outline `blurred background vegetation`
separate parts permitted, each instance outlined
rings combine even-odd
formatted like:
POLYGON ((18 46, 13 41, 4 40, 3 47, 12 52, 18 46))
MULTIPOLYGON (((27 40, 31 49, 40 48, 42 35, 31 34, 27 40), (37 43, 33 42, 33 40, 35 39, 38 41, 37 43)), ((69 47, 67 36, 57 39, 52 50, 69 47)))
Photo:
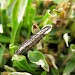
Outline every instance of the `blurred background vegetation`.
POLYGON ((0 0, 0 71, 1 75, 39 75, 74 75, 75 73, 75 0, 0 0), (33 47, 32 47, 31 51, 26 52, 24 55, 16 55, 15 52, 19 47, 21 44, 21 43, 30 38, 30 36, 34 34, 38 31, 44 26, 46 25, 48 24, 52 25, 52 29, 51 32, 44 37, 42 39, 38 44, 33 47))

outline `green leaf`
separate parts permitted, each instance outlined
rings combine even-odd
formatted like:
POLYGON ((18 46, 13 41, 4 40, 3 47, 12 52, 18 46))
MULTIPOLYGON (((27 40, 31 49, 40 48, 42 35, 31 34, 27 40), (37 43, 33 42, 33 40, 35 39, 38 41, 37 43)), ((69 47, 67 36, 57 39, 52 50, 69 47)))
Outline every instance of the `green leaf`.
POLYGON ((22 21, 24 13, 25 12, 28 0, 16 0, 14 6, 12 14, 12 31, 11 40, 11 44, 14 44, 14 42, 18 28, 20 25, 21 20, 22 21))
POLYGON ((52 75, 60 75, 58 70, 54 68, 51 69, 52 75))
MULTIPOLYGON (((44 16, 43 15, 43 20, 41 24, 39 25, 42 26, 43 26, 47 24, 48 22, 48 21, 51 22, 50 18, 49 20, 50 16, 50 10, 47 10, 44 16)), ((52 23, 49 23, 50 24, 52 23)))
POLYGON ((62 2, 64 0, 53 0, 54 2, 54 3, 58 4, 62 2))
POLYGON ((46 25, 49 19, 50 15, 49 11, 50 13, 50 10, 47 10, 44 17, 43 18, 44 25, 46 25))
POLYGON ((11 51, 10 52, 11 54, 15 53, 15 52, 18 48, 18 46, 11 44, 10 43, 9 47, 11 51))
MULTIPOLYGON (((25 19, 24 19, 24 22, 25 22, 26 26, 28 26, 30 24, 30 18, 32 13, 34 12, 31 12, 32 11, 31 9, 32 9, 32 2, 33 2, 33 0, 28 0, 28 3, 26 8, 26 12, 25 12, 25 19), (31 13, 30 13, 31 12, 31 13)), ((34 8, 34 7, 33 7, 34 8)))
POLYGON ((35 16, 36 12, 36 9, 34 5, 32 5, 33 0, 28 0, 28 2, 25 15, 24 22, 25 27, 29 30, 28 31, 27 38, 29 38, 31 34, 31 27, 32 27, 35 16))
POLYGON ((6 65, 4 65, 4 68, 9 72, 15 72, 17 71, 13 68, 6 65))
POLYGON ((71 44, 70 47, 71 52, 75 53, 75 44, 71 44))
POLYGON ((29 64, 28 64, 25 56, 21 55, 15 55, 12 57, 13 65, 13 66, 18 68, 19 70, 23 71, 27 71, 31 73, 36 73, 34 69, 33 70, 29 64), (25 66, 24 67, 24 65, 25 65, 25 66))
POLYGON ((18 0, 19 4, 18 10, 17 13, 18 11, 17 18, 18 23, 20 23, 21 22, 24 15, 24 11, 25 12, 28 0, 18 0))
POLYGON ((4 36, 5 35, 0 35, 0 42, 9 43, 10 41, 10 37, 4 36))
POLYGON ((40 75, 46 75, 46 71, 45 71, 40 75))
POLYGON ((9 8, 9 6, 13 3, 12 2, 16 0, 8 0, 7 4, 9 8))
POLYGON ((0 67, 2 63, 2 61, 4 51, 4 49, 0 47, 0 67))
POLYGON ((41 66, 44 70, 49 71, 49 67, 46 61, 45 57, 41 52, 37 51, 29 51, 28 53, 28 57, 31 62, 37 64, 37 65, 41 65, 41 66))
POLYGON ((73 61, 73 59, 69 61, 66 66, 64 70, 63 75, 66 75, 73 71, 75 67, 75 58, 73 61))

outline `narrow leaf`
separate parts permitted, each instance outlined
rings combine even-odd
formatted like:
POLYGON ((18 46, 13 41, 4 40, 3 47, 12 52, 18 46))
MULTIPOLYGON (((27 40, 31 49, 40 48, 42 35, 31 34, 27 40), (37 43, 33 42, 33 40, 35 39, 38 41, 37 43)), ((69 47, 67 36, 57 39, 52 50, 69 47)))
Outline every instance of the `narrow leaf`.
POLYGON ((75 67, 75 60, 70 60, 67 64, 64 71, 63 75, 66 75, 73 71, 75 67))
POLYGON ((45 71, 40 75, 46 75, 46 71, 45 71))
POLYGON ((4 52, 3 48, 0 47, 0 66, 1 66, 3 54, 4 52))
POLYGON ((4 68, 9 72, 15 72, 17 71, 13 68, 6 65, 4 65, 4 68))
POLYGON ((16 35, 17 31, 21 21, 22 21, 24 13, 25 12, 28 0, 16 0, 14 4, 14 6, 12 14, 12 31, 11 40, 11 44, 14 44, 14 42, 16 35))

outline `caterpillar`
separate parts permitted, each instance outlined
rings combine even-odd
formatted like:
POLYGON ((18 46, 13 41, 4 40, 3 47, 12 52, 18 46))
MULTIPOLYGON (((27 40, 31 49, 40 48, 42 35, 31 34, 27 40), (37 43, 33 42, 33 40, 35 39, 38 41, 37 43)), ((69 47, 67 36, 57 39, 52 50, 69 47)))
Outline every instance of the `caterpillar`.
POLYGON ((50 32, 52 28, 52 25, 47 25, 45 26, 39 31, 35 34, 30 37, 30 39, 26 40, 28 41, 23 42, 19 48, 15 53, 18 54, 23 54, 24 52, 29 50, 30 49, 39 42, 42 38, 44 36, 50 32))

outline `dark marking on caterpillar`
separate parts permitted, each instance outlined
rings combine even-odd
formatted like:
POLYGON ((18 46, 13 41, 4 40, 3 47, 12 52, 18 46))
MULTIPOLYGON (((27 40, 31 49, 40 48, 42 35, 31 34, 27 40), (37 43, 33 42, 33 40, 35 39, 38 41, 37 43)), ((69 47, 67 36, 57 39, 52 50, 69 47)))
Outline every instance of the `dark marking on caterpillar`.
POLYGON ((44 36, 51 31, 52 27, 52 25, 47 25, 44 27, 38 32, 30 37, 30 39, 26 40, 28 41, 23 42, 21 46, 19 48, 15 53, 18 54, 22 54, 30 49, 39 42, 42 38, 44 36))

